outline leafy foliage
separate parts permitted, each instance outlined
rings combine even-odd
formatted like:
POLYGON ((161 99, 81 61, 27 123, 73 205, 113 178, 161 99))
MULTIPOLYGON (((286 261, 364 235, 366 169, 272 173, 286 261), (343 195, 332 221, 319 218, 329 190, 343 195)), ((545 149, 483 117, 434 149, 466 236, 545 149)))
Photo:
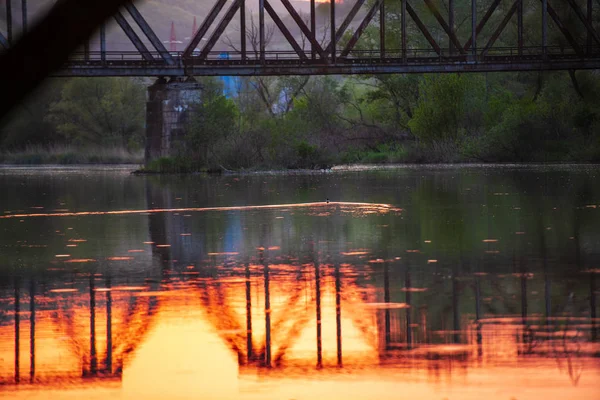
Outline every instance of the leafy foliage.
POLYGON ((63 87, 60 100, 51 104, 47 120, 55 125, 57 132, 69 141, 78 144, 96 144, 113 145, 118 144, 130 148, 139 148, 143 144, 145 107, 145 89, 143 85, 135 80, 123 78, 104 78, 84 79, 77 78, 68 81, 63 87))

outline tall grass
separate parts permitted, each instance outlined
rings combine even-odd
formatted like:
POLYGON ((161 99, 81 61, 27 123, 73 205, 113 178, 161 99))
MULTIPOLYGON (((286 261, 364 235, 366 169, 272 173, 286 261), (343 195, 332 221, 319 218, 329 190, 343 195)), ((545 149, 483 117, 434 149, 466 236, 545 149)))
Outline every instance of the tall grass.
POLYGON ((144 160, 144 150, 130 151, 123 147, 114 146, 112 147, 90 146, 80 147, 68 145, 51 145, 49 146, 29 146, 24 149, 18 150, 10 150, 0 151, 0 163, 9 164, 18 164, 22 165, 27 164, 33 165, 42 164, 143 164, 144 160))

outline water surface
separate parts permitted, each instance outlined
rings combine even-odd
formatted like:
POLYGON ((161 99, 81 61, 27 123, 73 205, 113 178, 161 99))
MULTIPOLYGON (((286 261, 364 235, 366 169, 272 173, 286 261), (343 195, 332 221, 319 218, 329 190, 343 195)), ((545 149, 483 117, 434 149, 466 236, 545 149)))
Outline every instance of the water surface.
POLYGON ((0 252, 0 390, 5 398, 236 399, 392 399, 409 397, 428 399, 599 399, 600 355, 597 308, 600 238, 600 168, 593 166, 510 166, 420 167, 286 175, 270 174, 226 176, 132 176, 128 168, 4 168, 0 170, 0 252))

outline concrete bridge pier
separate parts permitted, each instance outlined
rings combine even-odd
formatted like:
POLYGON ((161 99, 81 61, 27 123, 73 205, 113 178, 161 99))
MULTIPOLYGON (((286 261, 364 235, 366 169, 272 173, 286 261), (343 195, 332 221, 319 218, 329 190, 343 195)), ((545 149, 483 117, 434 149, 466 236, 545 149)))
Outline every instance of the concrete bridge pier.
POLYGON ((176 78, 169 81, 163 78, 158 78, 156 82, 147 89, 146 117, 146 134, 145 161, 146 165, 157 158, 175 155, 182 150, 185 143, 183 142, 193 105, 199 103, 201 98, 201 85, 192 79, 184 80, 180 78, 176 78))

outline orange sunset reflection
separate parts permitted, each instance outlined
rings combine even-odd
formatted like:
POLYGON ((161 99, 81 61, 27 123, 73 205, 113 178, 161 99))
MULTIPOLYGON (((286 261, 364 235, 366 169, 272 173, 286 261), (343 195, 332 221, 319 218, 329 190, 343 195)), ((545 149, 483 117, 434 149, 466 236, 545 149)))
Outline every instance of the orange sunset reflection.
POLYGON ((261 258, 255 262, 218 265, 209 277, 189 266, 179 273, 172 271, 158 281, 149 280, 144 284, 114 280, 98 274, 83 275, 76 281, 50 287, 18 285, 1 295, 3 309, 13 310, 0 326, 0 377, 6 398, 98 398, 149 399, 205 397, 227 399, 307 399, 322 398, 343 399, 398 398, 399 393, 426 399, 450 398, 480 399, 483 392, 488 399, 556 399, 563 398, 595 399, 599 393, 596 382, 600 369, 597 357, 600 347, 586 335, 595 319, 558 316, 547 321, 536 315, 527 316, 527 330, 521 318, 509 315, 483 318, 476 322, 469 313, 461 319, 459 331, 433 331, 424 311, 413 306, 412 300, 431 291, 426 288, 399 286, 395 289, 407 302, 391 300, 387 280, 383 287, 367 288, 360 283, 388 263, 368 263, 360 273, 349 264, 287 263, 268 263, 261 258), (538 337, 534 346, 531 335, 538 337), (554 326, 552 332, 542 327, 554 326), (550 340, 540 341, 545 334, 550 340))

